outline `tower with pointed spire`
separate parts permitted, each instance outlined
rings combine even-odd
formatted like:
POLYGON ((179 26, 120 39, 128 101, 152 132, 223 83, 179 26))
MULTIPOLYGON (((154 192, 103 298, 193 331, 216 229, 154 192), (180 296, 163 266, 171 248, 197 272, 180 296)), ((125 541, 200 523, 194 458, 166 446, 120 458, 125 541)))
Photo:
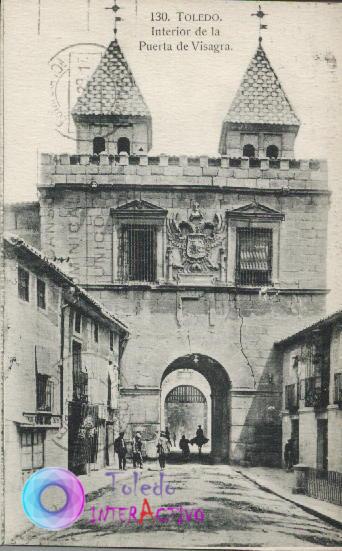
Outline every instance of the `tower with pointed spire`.
POLYGON ((276 74, 272 67, 259 38, 259 45, 244 75, 237 93, 223 122, 219 147, 219 153, 230 157, 285 158, 294 158, 294 147, 295 139, 299 129, 300 122, 284 91, 276 74))
POLYGON ((135 80, 116 38, 108 46, 92 76, 89 80, 83 93, 78 99, 72 111, 73 118, 77 132, 77 154, 94 154, 105 153, 115 155, 123 151, 133 155, 148 153, 152 145, 152 118, 141 92, 135 80))
MULTIPOLYGON (((153 458, 156 449, 154 437, 174 410, 168 408, 165 389, 176 381, 178 387, 195 386, 200 375, 206 380, 207 420, 211 417, 210 445, 212 462, 229 461, 279 466, 281 459, 282 374, 274 343, 324 315, 327 290, 325 266, 329 196, 326 162, 319 160, 294 159, 294 145, 300 123, 266 55, 259 36, 259 44, 223 123, 220 145, 221 156, 148 154, 152 144, 150 113, 116 39, 111 42, 72 112, 78 135, 77 154, 43 154, 38 204, 31 216, 39 223, 42 252, 50 259, 65 259, 69 275, 129 326, 131 338, 117 360, 120 373, 119 423, 130 437, 138 430, 146 434, 146 454, 153 458), (175 375, 186 372, 187 382, 175 375)), ((97 350, 113 359, 109 334, 97 350)), ((17 210, 11 216, 13 228, 19 228, 24 214, 17 210)), ((68 333, 78 339, 78 330, 74 336, 71 316, 68 333)), ((192 407, 196 406, 195 394, 188 395, 192 407)), ((260 8, 256 15, 260 20, 266 15, 260 8)), ((99 414, 106 415, 104 403, 99 414)), ((68 381, 73 384, 71 371, 68 381)))

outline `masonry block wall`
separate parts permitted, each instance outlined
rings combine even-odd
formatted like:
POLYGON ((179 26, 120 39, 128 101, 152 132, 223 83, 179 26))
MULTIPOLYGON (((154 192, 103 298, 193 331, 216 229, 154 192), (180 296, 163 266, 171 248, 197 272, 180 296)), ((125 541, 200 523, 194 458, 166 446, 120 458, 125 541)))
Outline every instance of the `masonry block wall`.
POLYGON ((280 438, 273 438, 281 423, 281 363, 272 344, 321 316, 325 310, 327 217, 329 205, 326 164, 320 161, 309 161, 232 158, 184 157, 110 156, 102 154, 96 159, 87 155, 43 155, 40 203, 42 249, 46 255, 69 257, 68 272, 75 280, 88 288, 106 307, 129 325, 131 335, 122 361, 121 378, 121 397, 122 423, 124 427, 142 424, 156 428, 160 422, 160 387, 163 374, 168 365, 178 357, 196 353, 214 358, 227 372, 231 385, 229 398, 230 424, 227 430, 231 460, 276 463, 280 461, 280 438), (229 279, 236 256, 230 245, 229 221, 223 226, 221 243, 210 251, 210 261, 217 269, 208 277, 186 278, 175 269, 180 253, 174 250, 173 266, 168 253, 171 243, 166 224, 170 218, 187 221, 196 208, 210 222, 218 214, 225 223, 227 213, 254 203, 285 218, 280 223, 275 244, 278 278, 275 285, 264 290, 238 287, 229 279), (114 238, 115 221, 110 211, 136 200, 142 200, 167 210, 167 219, 162 231, 161 273, 157 283, 135 286, 118 280, 115 273, 115 257, 120 253, 114 238))
POLYGON ((27 243, 38 249, 41 249, 40 238, 40 225, 39 202, 18 203, 9 205, 5 205, 4 210, 5 227, 6 231, 12 234, 20 235, 27 243))

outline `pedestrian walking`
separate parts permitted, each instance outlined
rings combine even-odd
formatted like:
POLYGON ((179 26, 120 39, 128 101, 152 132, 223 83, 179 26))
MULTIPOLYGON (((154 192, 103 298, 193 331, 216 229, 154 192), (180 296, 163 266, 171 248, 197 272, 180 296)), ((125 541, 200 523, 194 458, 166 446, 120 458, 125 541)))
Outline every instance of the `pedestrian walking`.
POLYGON ((173 439, 174 447, 176 447, 176 433, 173 433, 173 439))
POLYGON ((168 441, 170 446, 172 445, 171 440, 170 432, 169 431, 168 427, 166 427, 164 432, 165 436, 166 437, 168 441))
POLYGON ((293 470, 294 451, 293 442, 292 438, 290 438, 285 445, 284 452, 284 456, 285 464, 287 472, 289 472, 293 470))
POLYGON ((118 453, 119 465, 119 470, 126 470, 126 463, 127 447, 124 439, 124 435, 125 433, 123 431, 119 433, 119 437, 116 438, 114 442, 114 453, 118 453))
POLYGON ((141 435, 138 431, 132 441, 133 466, 133 468, 137 468, 137 464, 141 469, 143 468, 142 447, 142 440, 141 435))
POLYGON ((158 458, 161 470, 164 470, 166 462, 166 456, 170 451, 169 444, 169 440, 168 440, 165 432, 161 432, 157 443, 157 448, 158 458))
POLYGON ((182 437, 179 442, 179 446, 182 451, 183 458, 187 461, 189 460, 190 456, 190 447, 189 449, 190 440, 186 439, 185 435, 182 435, 182 437))

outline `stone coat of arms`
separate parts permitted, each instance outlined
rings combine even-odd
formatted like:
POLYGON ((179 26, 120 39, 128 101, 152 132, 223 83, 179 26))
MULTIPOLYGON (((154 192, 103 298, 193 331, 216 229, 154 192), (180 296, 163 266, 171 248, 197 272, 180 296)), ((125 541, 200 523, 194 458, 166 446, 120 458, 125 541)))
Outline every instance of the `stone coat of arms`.
POLYGON ((184 274, 205 273, 217 271, 218 267, 211 262, 210 257, 212 250, 221 244, 224 237, 222 216, 216 212, 212 221, 205 221, 203 212, 199 207, 198 203, 194 203, 191 214, 187 220, 180 220, 178 215, 168 218, 167 223, 168 236, 170 245, 179 249, 182 265, 178 267, 184 274))

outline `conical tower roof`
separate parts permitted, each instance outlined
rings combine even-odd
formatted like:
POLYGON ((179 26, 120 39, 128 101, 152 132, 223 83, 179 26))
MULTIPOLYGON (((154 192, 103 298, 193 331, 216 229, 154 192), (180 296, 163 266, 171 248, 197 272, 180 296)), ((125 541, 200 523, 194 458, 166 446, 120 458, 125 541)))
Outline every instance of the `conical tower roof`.
POLYGON ((299 126, 300 122, 293 109, 271 65, 260 42, 257 50, 246 71, 230 108, 224 120, 224 123, 236 123, 290 125, 299 126))
POLYGON ((78 99, 76 104, 72 111, 72 116, 87 116, 98 115, 115 116, 152 117, 127 62, 116 39, 109 44, 109 45, 102 57, 99 64, 87 84, 85 90, 78 99))

